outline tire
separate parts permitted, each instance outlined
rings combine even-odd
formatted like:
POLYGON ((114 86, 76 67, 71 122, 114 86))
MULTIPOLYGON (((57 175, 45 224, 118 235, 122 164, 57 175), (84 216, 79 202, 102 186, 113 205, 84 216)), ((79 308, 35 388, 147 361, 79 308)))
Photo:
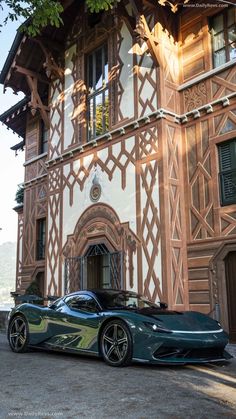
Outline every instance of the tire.
POLYGON ((130 364, 132 359, 133 347, 132 338, 131 333, 128 327, 123 321, 119 320, 113 320, 106 324, 102 331, 100 341, 100 347, 102 356, 105 362, 109 365, 116 367, 126 366, 130 364))
POLYGON ((21 315, 16 315, 10 322, 8 328, 8 339, 10 347, 11 348, 13 352, 20 353, 26 352, 28 346, 29 334, 28 325, 26 319, 21 315))

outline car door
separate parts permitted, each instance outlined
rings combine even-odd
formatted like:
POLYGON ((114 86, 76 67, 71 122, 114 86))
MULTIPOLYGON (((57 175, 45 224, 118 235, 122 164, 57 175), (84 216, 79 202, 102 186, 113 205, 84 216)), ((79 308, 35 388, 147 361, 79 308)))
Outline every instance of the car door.
POLYGON ((63 297, 52 304, 46 309, 44 310, 43 317, 43 322, 44 326, 43 330, 44 334, 44 346, 51 348, 66 349, 67 346, 71 339, 71 335, 74 333, 75 329, 74 325, 70 321, 67 311, 69 311, 67 306, 65 303, 63 297))
POLYGON ((64 300, 64 305, 59 309, 61 314, 64 314, 63 321, 65 325, 66 334, 65 341, 67 347, 74 350, 98 352, 97 338, 100 321, 100 308, 94 298, 88 294, 80 294, 66 297, 64 300))

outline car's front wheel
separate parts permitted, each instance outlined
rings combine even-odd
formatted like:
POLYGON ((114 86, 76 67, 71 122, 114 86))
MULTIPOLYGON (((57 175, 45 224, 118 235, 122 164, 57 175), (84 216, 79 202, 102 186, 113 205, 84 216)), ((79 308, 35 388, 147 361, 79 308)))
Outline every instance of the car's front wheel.
POLYGON ((127 325, 123 321, 117 320, 113 320, 106 324, 101 334, 100 347, 103 358, 106 363, 112 366, 126 366, 131 362, 132 358, 132 337, 129 329, 127 325))
POLYGON ((24 352, 27 350, 29 335, 27 322, 23 316, 19 315, 18 315, 11 320, 9 324, 8 331, 8 338, 9 344, 12 350, 12 351, 20 353, 24 352))

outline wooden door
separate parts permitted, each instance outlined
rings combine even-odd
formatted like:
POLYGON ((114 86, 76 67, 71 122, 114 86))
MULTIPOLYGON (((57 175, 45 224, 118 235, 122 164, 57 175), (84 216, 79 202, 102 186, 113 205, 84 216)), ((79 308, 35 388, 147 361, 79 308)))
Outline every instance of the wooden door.
POLYGON ((228 305, 229 332, 230 340, 230 342, 232 342, 236 343, 236 252, 229 252, 225 259, 226 282, 227 299, 228 305))
POLYGON ((100 288, 100 280, 101 272, 100 274, 101 268, 100 269, 101 260, 101 256, 99 255, 97 256, 90 256, 86 258, 87 260, 87 288, 90 289, 96 289, 100 288))

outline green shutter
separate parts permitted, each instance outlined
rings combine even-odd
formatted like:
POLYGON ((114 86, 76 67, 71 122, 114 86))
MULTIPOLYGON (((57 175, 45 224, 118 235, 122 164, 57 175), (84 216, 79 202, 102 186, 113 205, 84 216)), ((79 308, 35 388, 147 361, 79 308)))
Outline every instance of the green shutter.
POLYGON ((223 144, 219 146, 219 150, 220 180, 221 204, 224 205, 228 205, 236 203, 236 141, 231 141, 223 144))

